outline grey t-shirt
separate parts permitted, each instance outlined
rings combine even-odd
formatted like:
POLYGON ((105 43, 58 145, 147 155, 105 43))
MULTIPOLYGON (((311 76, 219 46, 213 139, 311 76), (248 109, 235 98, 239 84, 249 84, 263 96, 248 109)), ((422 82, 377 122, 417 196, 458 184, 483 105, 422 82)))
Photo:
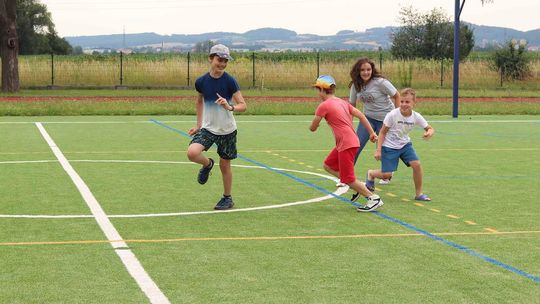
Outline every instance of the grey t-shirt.
POLYGON ((356 106, 357 99, 358 100, 362 101, 364 105, 363 112, 368 117, 376 120, 383 121, 387 113, 388 113, 396 107, 390 97, 396 95, 397 90, 389 81, 383 78, 372 78, 360 92, 357 92, 354 85, 351 86, 349 100, 350 103, 356 106))

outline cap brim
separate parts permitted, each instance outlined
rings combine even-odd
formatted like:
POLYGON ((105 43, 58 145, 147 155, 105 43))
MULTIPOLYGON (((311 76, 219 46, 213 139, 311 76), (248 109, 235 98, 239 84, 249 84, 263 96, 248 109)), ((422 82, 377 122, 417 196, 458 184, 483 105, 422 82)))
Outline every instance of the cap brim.
POLYGON ((231 61, 234 60, 230 55, 224 54, 220 54, 216 53, 217 56, 221 58, 226 59, 231 61))

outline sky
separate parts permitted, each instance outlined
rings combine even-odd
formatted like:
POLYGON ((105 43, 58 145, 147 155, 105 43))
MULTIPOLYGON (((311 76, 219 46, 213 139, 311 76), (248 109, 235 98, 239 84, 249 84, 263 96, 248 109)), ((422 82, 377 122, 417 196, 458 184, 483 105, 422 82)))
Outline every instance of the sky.
MULTIPOLYGON (((47 6, 60 37, 152 32, 163 35, 178 34, 196 34, 221 31, 226 32, 243 33, 250 30, 266 27, 289 29, 301 34, 333 35, 342 30, 364 31, 368 28, 399 25, 398 17, 401 8, 411 5, 420 11, 427 12, 435 8, 442 8, 453 21, 455 0, 374 0, 370 1, 360 0, 75 0, 37 0, 47 6)), ((481 0, 467 0, 461 15, 461 20, 480 25, 505 27, 526 31, 540 28, 540 20, 537 15, 540 8, 540 0, 496 0, 482 5, 481 0)))

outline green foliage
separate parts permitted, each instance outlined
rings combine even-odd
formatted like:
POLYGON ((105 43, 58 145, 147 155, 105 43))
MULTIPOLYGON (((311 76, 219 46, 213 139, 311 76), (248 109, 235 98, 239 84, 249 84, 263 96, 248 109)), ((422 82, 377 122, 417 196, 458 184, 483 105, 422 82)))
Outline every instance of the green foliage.
POLYGON ((65 54, 71 53, 72 49, 70 45, 64 38, 60 38, 56 32, 50 12, 48 12, 46 5, 34 0, 17 0, 17 6, 16 10, 17 18, 17 33, 19 41, 19 54, 42 54, 46 53, 65 54))
POLYGON ((194 51, 196 53, 203 53, 208 54, 212 46, 214 46, 216 43, 214 41, 210 40, 206 40, 206 41, 199 42, 195 44, 194 51))
MULTIPOLYGON (((400 20, 402 27, 393 35, 392 40, 393 44, 391 48, 392 55, 397 58, 404 59, 424 58, 425 59, 444 59, 453 58, 453 24, 442 9, 434 9, 428 13, 423 13, 419 12, 411 6, 400 9, 400 20)), ((466 24, 460 24, 460 59, 466 58, 474 46, 474 36, 472 31, 466 24)))
POLYGON ((493 67, 495 70, 500 71, 505 79, 516 80, 523 80, 530 76, 529 59, 526 53, 526 42, 522 41, 518 43, 515 39, 507 42, 505 47, 496 51, 493 56, 493 67))
POLYGON ((412 87, 413 69, 413 63, 411 62, 407 65, 405 63, 402 65, 398 65, 398 83, 399 87, 403 88, 408 87, 412 87))

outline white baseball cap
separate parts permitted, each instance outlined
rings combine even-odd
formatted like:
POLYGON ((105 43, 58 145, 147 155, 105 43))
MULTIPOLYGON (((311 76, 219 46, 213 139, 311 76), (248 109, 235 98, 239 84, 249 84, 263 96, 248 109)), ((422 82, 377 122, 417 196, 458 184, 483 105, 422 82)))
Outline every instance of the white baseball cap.
POLYGON ((230 54, 229 48, 222 44, 218 44, 213 46, 212 46, 209 53, 210 55, 215 54, 219 57, 222 58, 230 60, 234 60, 233 59, 230 54))

